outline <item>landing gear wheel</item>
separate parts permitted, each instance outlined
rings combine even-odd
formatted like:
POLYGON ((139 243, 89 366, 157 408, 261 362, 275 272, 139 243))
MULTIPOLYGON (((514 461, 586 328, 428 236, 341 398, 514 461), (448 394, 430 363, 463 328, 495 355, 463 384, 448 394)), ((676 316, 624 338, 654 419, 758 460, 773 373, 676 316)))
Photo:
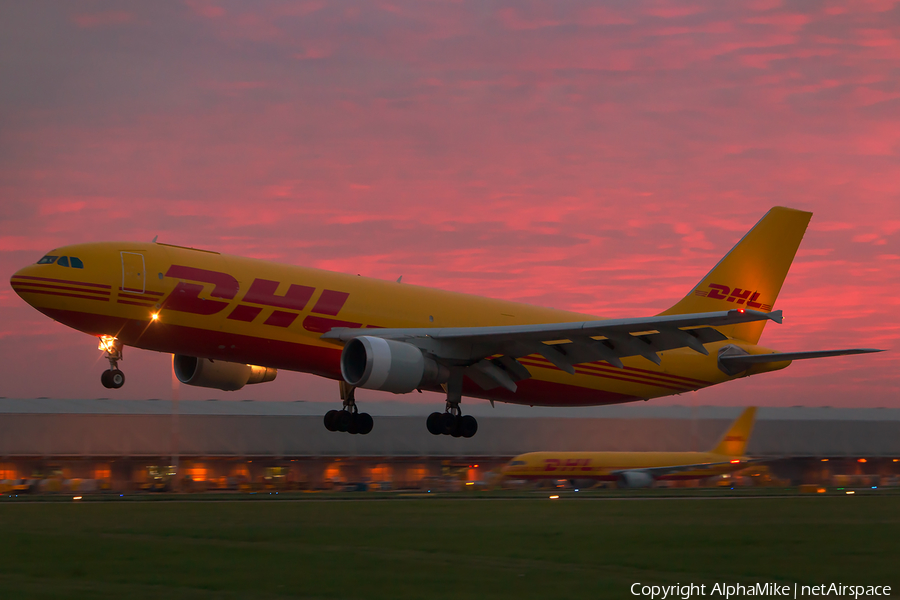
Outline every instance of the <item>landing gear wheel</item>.
POLYGON ((346 432, 352 434, 366 435, 372 431, 374 423, 373 418, 367 413, 360 413, 355 402, 355 388, 340 380, 340 389, 343 406, 342 410, 329 410, 324 417, 324 426, 330 431, 346 432))
POLYGON ((114 389, 119 389, 124 385, 125 379, 124 373, 118 369, 110 370, 110 377, 111 387, 114 389))
POLYGON ((462 437, 466 438, 470 438, 474 436, 478 429, 477 420, 470 415, 465 415, 460 418, 459 421, 458 429, 462 437))
POLYGON ((335 421, 336 430, 342 432, 348 432, 350 427, 353 420, 353 414, 347 411, 342 410, 340 411, 336 411, 338 414, 335 421))
POLYGON ((104 387, 109 389, 113 388, 112 377, 112 370, 105 370, 101 375, 101 382, 104 387))
POLYGON ((451 435, 455 429, 457 420, 457 416, 453 414, 448 412, 449 413, 443 413, 442 418, 442 429, 441 433, 444 435, 451 435))
POLYGON ((373 418, 367 413, 358 413, 356 416, 358 433, 362 435, 366 435, 372 431, 374 423, 373 418))
POLYGON ((433 412, 427 417, 426 425, 429 432, 433 435, 439 435, 443 434, 444 427, 443 422, 443 413, 433 412))

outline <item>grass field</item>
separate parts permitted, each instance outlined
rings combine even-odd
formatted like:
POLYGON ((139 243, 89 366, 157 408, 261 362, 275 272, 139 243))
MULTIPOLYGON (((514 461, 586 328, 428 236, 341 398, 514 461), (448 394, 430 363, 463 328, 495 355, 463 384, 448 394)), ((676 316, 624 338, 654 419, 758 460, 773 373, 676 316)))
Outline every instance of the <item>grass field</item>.
POLYGON ((214 502, 112 502, 0 504, 0 589, 4 598, 509 598, 627 598, 633 582, 665 584, 763 581, 894 585, 895 596, 900 582, 897 565, 900 542, 900 496, 854 496, 718 499, 588 499, 568 497, 550 501, 546 496, 521 499, 394 499, 382 501, 214 502))

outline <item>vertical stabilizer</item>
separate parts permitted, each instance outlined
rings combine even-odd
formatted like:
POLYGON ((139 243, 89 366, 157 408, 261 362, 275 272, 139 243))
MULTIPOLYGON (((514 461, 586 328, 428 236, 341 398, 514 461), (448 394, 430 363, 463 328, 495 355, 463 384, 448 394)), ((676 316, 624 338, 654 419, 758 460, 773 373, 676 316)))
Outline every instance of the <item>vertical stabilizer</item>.
MULTIPOLYGON (((700 282, 682 300, 661 314, 666 315, 719 311, 745 307, 766 312, 772 311, 776 299, 813 213, 782 207, 773 207, 700 282)), ((755 322, 717 328, 725 335, 752 343, 758 343, 766 321, 755 322)))
POLYGON ((745 449, 755 421, 756 407, 748 407, 742 413, 732 424, 719 441, 710 452, 719 455, 740 457, 744 455, 745 449))

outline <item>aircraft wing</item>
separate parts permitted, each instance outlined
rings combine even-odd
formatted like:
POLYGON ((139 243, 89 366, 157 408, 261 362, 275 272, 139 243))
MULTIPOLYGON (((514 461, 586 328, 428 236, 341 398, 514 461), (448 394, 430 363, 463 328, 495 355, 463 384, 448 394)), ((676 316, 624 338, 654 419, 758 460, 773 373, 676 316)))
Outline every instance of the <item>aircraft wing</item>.
POLYGON ((719 360, 730 368, 739 371, 744 370, 755 364, 806 359, 880 352, 884 350, 859 348, 860 349, 851 349, 816 351, 775 353, 751 355, 737 354, 720 356, 719 360))
POLYGON ((761 459, 744 459, 735 464, 730 461, 710 462, 682 465, 657 467, 628 469, 623 469, 609 472, 613 475, 620 475, 624 473, 644 473, 655 479, 662 476, 674 474, 682 472, 732 465, 738 470, 754 463, 760 462, 761 459))
POLYGON ((465 374, 486 390, 502 386, 514 392, 516 388, 515 382, 530 377, 529 370, 515 359, 533 354, 539 354, 552 364, 564 371, 574 374, 574 365, 602 360, 623 369, 622 358, 640 355, 659 365, 661 361, 657 352, 685 347, 707 355, 703 344, 723 340, 727 338, 713 327, 768 320, 782 322, 782 311, 764 312, 747 309, 733 309, 728 311, 658 316, 644 318, 501 326, 434 328, 334 328, 321 338, 344 343, 359 336, 370 336, 410 343, 445 363, 466 368, 465 374))

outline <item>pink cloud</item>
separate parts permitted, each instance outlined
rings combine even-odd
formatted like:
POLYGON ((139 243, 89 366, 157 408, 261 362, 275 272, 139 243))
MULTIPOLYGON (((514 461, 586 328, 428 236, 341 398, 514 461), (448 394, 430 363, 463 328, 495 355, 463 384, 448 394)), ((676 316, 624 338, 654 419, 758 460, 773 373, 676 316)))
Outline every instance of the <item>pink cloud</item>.
MULTIPOLYGON (((470 3, 432 5, 400 2, 389 5, 308 3, 246 5, 239 10, 211 3, 129 12, 127 40, 116 37, 115 18, 86 20, 102 37, 103 57, 97 57, 87 34, 71 27, 73 37, 41 42, 67 49, 55 54, 21 53, 23 72, 58 74, 12 82, 24 96, 5 108, 15 149, 0 165, 0 264, 8 274, 58 244, 107 239, 151 239, 312 266, 497 297, 612 317, 653 314, 676 302, 774 204, 813 210, 812 222, 778 303, 787 316, 784 326, 767 326, 762 343, 786 350, 896 344, 900 167, 894 159, 900 139, 895 78, 900 56, 889 38, 893 16, 856 2, 795 9, 778 3, 654 2, 558 7, 514 3, 491 11, 470 3)), ((807 365, 702 392, 702 403, 754 401, 761 394, 809 403, 849 403, 844 379, 827 377, 831 369, 858 378, 852 398, 897 406, 899 359, 888 354, 807 365)), ((43 392, 16 377, 31 363, 11 358, 0 372, 18 394, 98 394, 92 342, 25 307, 10 290, 0 279, 0 354, 41 356, 73 366, 70 385, 43 392)), ((157 395, 169 394, 164 359, 135 351, 128 367, 157 395)), ((294 399, 295 381, 333 397, 332 386, 291 374, 254 392, 273 399, 294 399)))

